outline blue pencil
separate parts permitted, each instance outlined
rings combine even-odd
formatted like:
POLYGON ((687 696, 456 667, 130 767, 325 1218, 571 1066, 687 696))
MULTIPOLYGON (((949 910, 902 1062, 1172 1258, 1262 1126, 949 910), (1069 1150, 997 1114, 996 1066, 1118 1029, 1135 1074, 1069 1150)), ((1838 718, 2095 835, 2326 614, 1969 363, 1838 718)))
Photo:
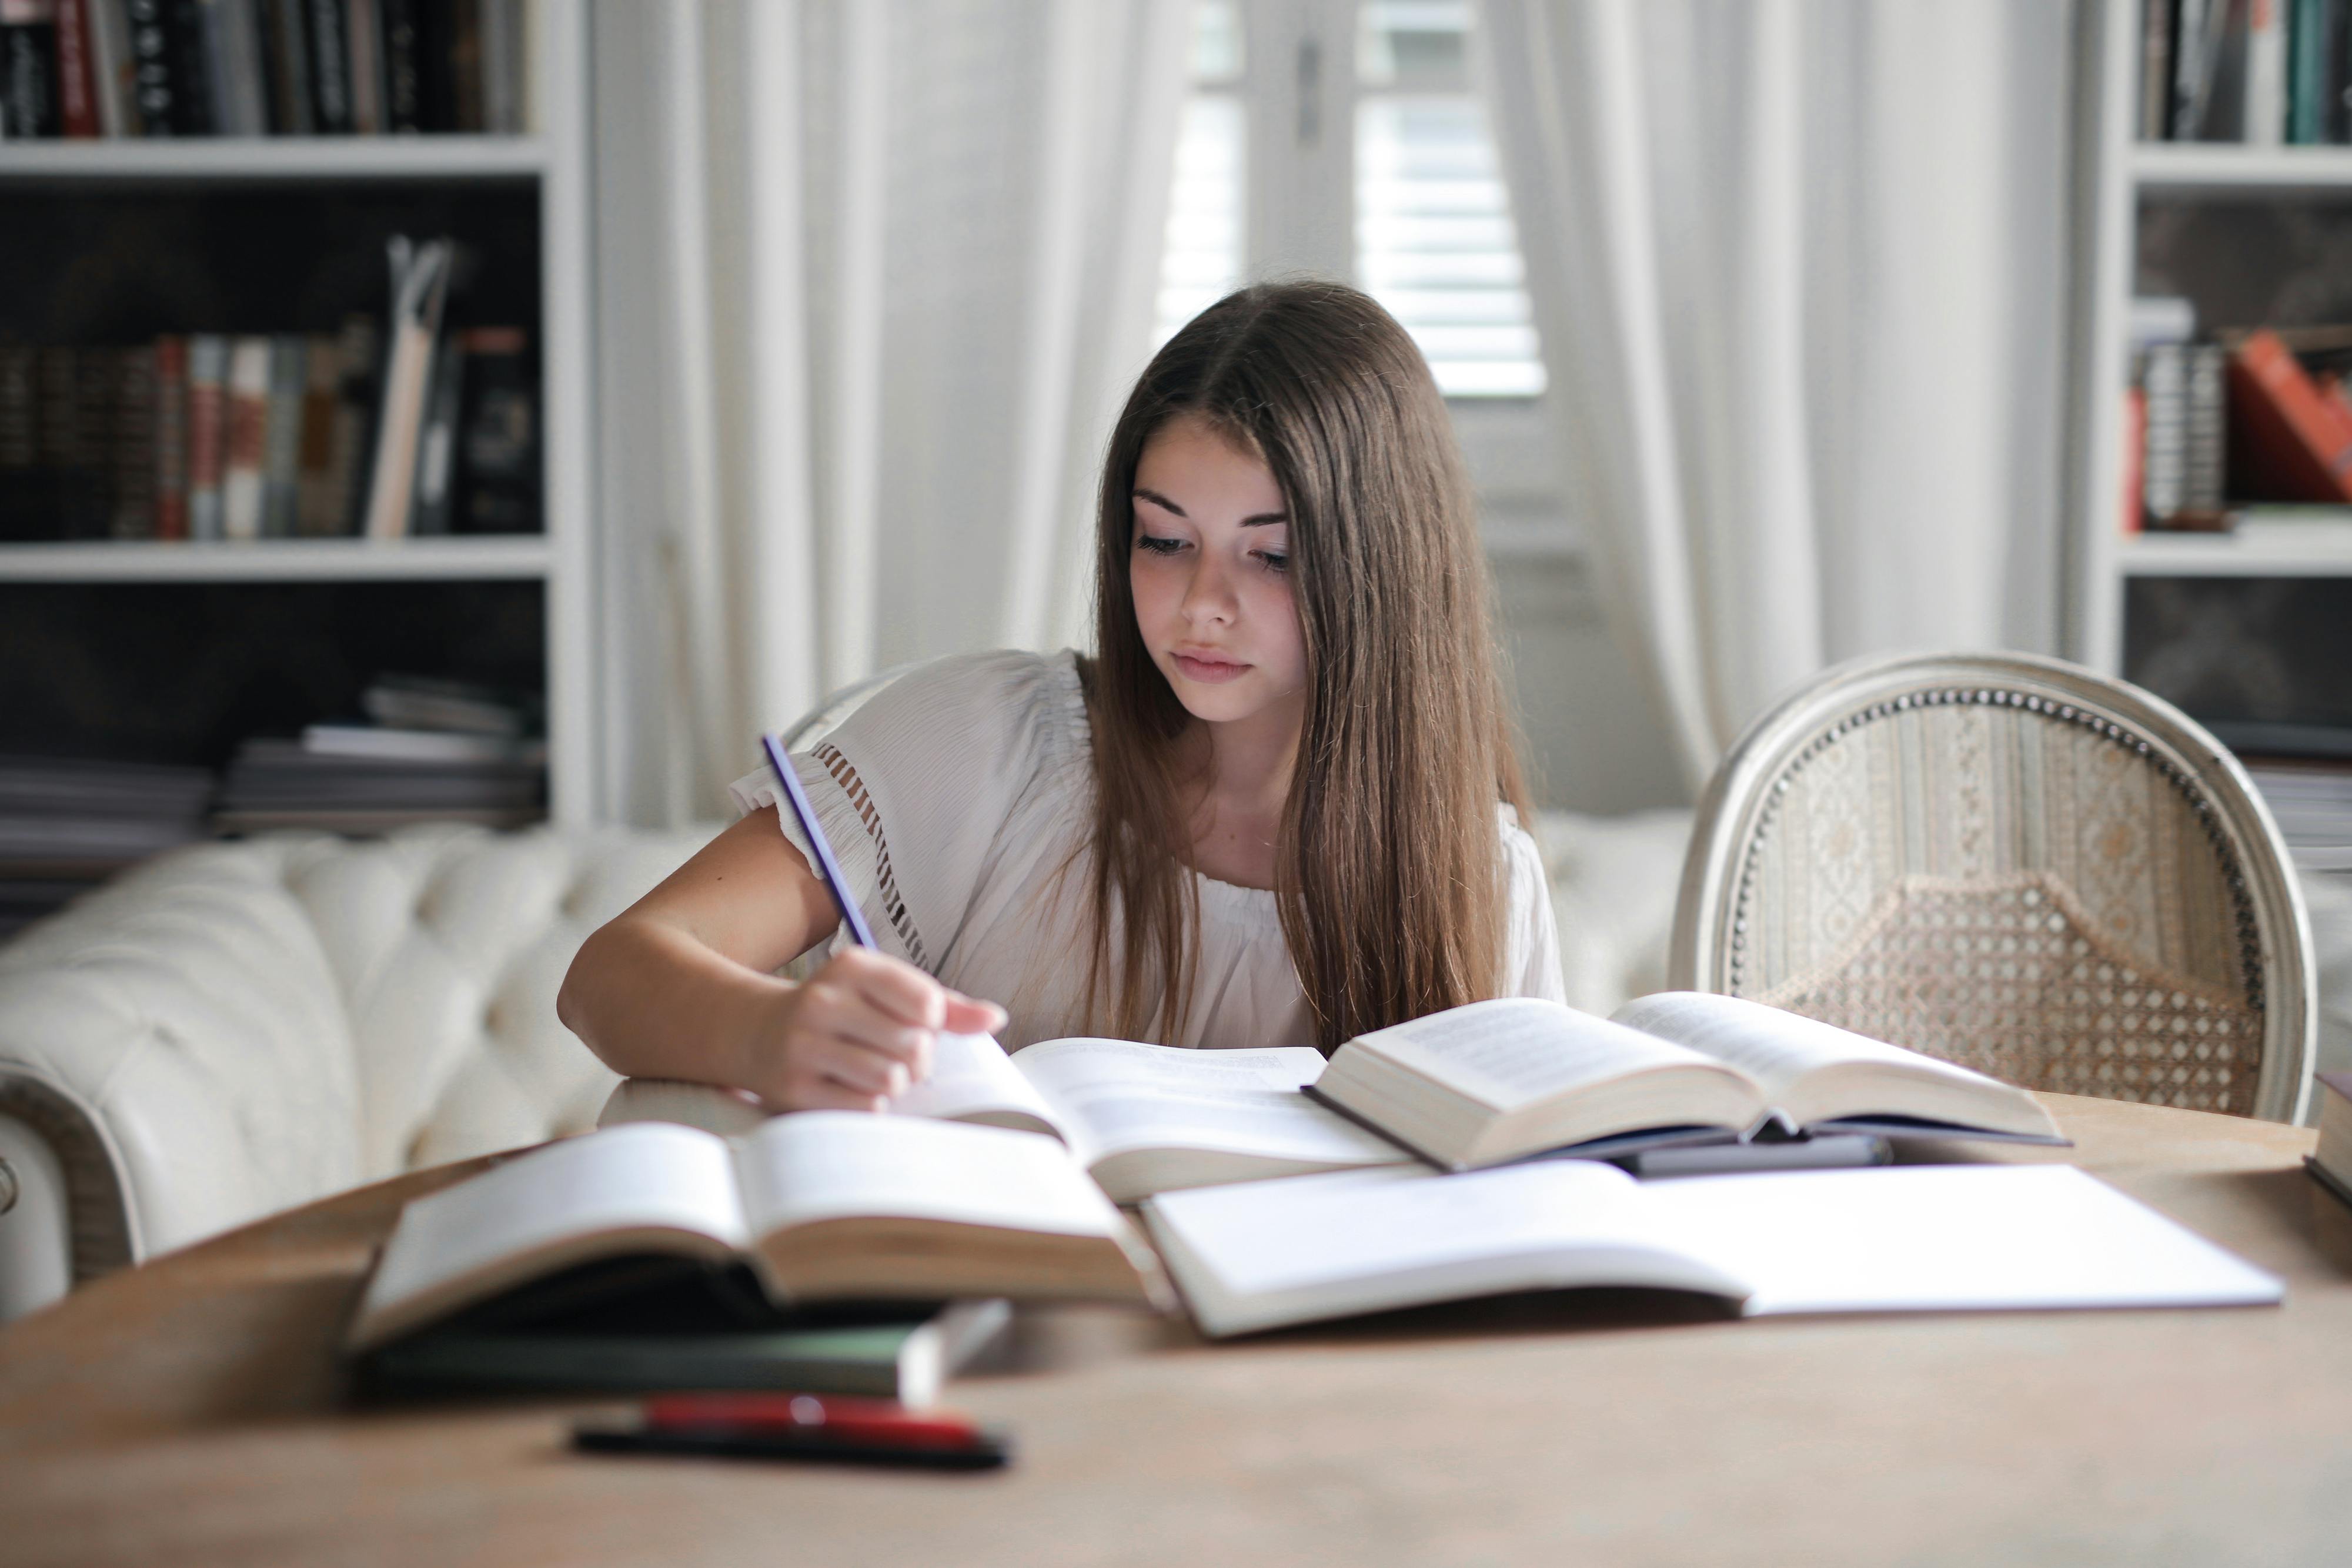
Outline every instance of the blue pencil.
POLYGON ((772 771, 819 864, 812 868, 824 881, 856 944, 870 950, 878 946, 862 914, 846 889, 836 857, 817 820, 814 810, 776 737, 763 734, 761 738, 772 771))

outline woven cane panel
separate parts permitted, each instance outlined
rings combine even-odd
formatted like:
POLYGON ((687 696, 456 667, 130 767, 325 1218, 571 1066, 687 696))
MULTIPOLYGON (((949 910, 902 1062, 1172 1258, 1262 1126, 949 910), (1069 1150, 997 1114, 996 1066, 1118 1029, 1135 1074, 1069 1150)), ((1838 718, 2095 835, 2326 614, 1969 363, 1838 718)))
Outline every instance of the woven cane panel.
POLYGON ((2242 942, 2229 868, 2194 798, 2133 746, 2090 726, 1990 700, 1915 705, 1855 722, 1819 739, 1780 776, 1769 820, 1759 829, 1742 876, 1742 940, 1730 989, 1759 998, 1819 968, 1847 946, 1900 880, 1919 877, 1966 880, 2041 872, 2066 889, 2087 920, 2136 966, 2242 995, 2242 942))
POLYGON ((2026 873, 1971 879, 1900 878, 1817 976, 1797 977, 1759 998, 1776 1006, 1916 1050, 2026 1087, 2241 1114, 2252 1113, 2263 1055, 2263 1017, 2225 988, 2140 963, 2091 920, 2066 888, 2044 873, 2026 873))

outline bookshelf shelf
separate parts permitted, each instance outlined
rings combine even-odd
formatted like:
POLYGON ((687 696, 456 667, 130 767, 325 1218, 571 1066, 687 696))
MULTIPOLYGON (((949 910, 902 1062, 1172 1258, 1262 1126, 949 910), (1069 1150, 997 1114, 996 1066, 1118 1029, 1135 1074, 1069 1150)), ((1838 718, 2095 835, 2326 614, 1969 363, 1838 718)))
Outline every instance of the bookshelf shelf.
POLYGON ((482 537, 387 541, 343 538, 269 540, 248 543, 120 542, 9 544, 0 547, 0 582, 226 582, 512 580, 546 578, 551 559, 548 539, 541 536, 482 537))
POLYGON ((431 136, 218 138, 0 142, 0 181, 63 183, 170 181, 173 183, 344 181, 354 180, 511 181, 536 177, 548 166, 549 151, 540 137, 440 135, 431 136))
POLYGON ((2135 143, 2130 148, 2126 165, 2132 181, 2141 193, 2177 196, 2238 194, 2309 194, 2340 192, 2352 197, 2352 147, 2330 146, 2251 147, 2226 143, 2135 143))
POLYGON ((2292 531, 2240 535, 2145 535, 2126 541, 2119 551, 2118 565, 2128 576, 2352 577, 2352 524, 2298 524, 2292 531))

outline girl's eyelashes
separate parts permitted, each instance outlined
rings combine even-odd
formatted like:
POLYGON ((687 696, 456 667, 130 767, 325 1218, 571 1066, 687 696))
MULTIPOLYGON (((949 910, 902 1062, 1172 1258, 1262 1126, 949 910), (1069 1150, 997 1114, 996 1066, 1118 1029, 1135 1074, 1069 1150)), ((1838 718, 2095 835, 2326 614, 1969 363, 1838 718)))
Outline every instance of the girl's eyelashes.
POLYGON ((1286 573, 1288 569, 1288 557, 1286 552, 1268 550, 1253 552, 1268 570, 1277 573, 1286 573))
POLYGON ((1185 541, 1176 538, 1156 536, 1139 532, 1136 540, 1137 549, 1160 555, 1172 555, 1181 549, 1185 541))

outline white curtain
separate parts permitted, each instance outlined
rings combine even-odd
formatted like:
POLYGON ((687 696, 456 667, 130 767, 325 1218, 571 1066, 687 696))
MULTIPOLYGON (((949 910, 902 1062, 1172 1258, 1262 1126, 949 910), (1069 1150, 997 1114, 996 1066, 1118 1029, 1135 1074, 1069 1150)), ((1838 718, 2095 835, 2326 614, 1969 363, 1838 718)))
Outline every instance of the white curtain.
POLYGON ((754 765, 758 730, 781 727, 836 686, 894 663, 985 646, 1056 647, 1082 636, 1096 464, 1117 404, 1146 357, 1189 42, 1191 0, 600 0, 594 25, 602 498, 609 790, 617 816, 674 821, 721 809, 724 782, 754 765))
POLYGON ((1627 641, 1648 676, 1694 789, 1742 726, 1775 695, 1827 664, 1864 652, 1912 647, 2052 647, 2057 638, 2070 4, 2043 0, 1485 0, 1481 57, 1547 361, 1572 514, 1582 520, 1627 641))

